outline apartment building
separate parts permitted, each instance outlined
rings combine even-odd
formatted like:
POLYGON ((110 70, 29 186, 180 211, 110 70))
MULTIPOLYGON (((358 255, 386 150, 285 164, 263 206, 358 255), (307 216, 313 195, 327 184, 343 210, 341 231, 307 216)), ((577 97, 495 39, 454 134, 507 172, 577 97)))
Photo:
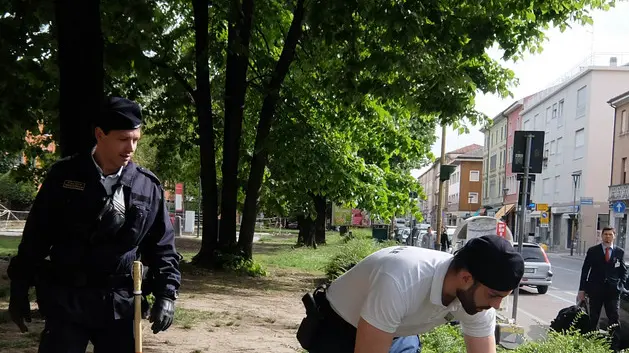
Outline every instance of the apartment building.
POLYGON ((483 148, 479 145, 478 148, 457 156, 450 164, 455 165, 456 169, 448 182, 448 194, 447 203, 445 207, 446 212, 445 225, 459 225, 465 219, 469 217, 480 208, 482 193, 483 148))
POLYGON ((614 110, 614 131, 613 136, 611 177, 608 197, 610 204, 610 225, 616 229, 617 238, 617 245, 623 248, 627 251, 627 238, 629 237, 627 208, 629 205, 629 91, 627 91, 609 100, 608 103, 614 110))
POLYGON ((435 191, 433 190, 435 169, 433 165, 418 178, 420 184, 422 187, 426 198, 419 200, 419 207, 421 211, 424 218, 424 222, 430 224, 432 223, 432 216, 433 206, 437 204, 435 197, 435 191))
POLYGON ((550 205, 550 224, 548 228, 540 228, 539 223, 540 212, 536 211, 531 214, 532 218, 527 233, 534 233, 539 241, 546 242, 556 249, 568 249, 574 240, 576 250, 596 244, 600 229, 609 224, 608 183, 607 177, 612 161, 613 119, 608 118, 613 115, 613 109, 607 103, 608 99, 616 94, 629 90, 629 66, 615 66, 615 59, 610 61, 610 66, 594 66, 580 67, 578 72, 561 83, 536 94, 524 104, 521 114, 522 125, 520 130, 532 130, 545 131, 543 163, 542 173, 537 175, 532 187, 531 198, 533 203, 542 203, 550 205), (578 216, 577 231, 574 237, 571 214, 578 216))
MULTIPOLYGON (((427 170, 422 173, 418 179, 426 196, 426 199, 420 201, 420 207, 424 218, 424 222, 428 223, 435 227, 437 226, 437 214, 439 195, 440 161, 436 160, 427 170)), ((445 158, 446 164, 451 164, 459 156, 468 153, 473 150, 482 149, 482 146, 476 144, 472 144, 446 153, 445 158)), ((444 197, 442 208, 442 216, 445 222, 446 217, 447 197, 444 197)), ((449 193, 449 182, 444 183, 443 193, 447 196, 449 193)))
POLYGON ((507 116, 503 111, 492 119, 492 125, 488 128, 480 129, 485 135, 485 143, 483 156, 484 178, 482 188, 483 192, 482 205, 487 211, 487 215, 494 216, 504 205, 505 173, 506 163, 507 131, 507 116))

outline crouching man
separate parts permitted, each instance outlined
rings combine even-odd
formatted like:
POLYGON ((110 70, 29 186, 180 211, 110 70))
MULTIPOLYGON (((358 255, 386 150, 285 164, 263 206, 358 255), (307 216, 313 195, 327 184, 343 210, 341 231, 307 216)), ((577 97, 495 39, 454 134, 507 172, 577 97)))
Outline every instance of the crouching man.
POLYGON ((313 295, 307 294, 303 299, 307 314, 300 325, 297 336, 303 348, 313 353, 414 353, 422 348, 418 336, 440 325, 454 321, 460 321, 468 353, 496 353, 495 332, 495 309, 499 307, 502 300, 518 287, 524 271, 524 260, 507 239, 492 235, 470 239, 455 255, 417 247, 398 246, 382 249, 368 256, 325 288, 318 288, 313 295))

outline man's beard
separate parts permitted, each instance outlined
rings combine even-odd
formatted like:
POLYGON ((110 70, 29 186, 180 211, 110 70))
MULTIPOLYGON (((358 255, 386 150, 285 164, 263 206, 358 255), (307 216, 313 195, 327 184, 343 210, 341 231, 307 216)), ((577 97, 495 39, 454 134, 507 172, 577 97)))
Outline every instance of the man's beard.
POLYGON ((475 301, 474 295, 479 284, 480 283, 475 281, 473 285, 469 289, 465 290, 459 289, 457 291, 457 297, 461 303, 462 306, 466 313, 470 315, 473 315, 477 313, 482 310, 489 309, 489 307, 478 307, 475 301))

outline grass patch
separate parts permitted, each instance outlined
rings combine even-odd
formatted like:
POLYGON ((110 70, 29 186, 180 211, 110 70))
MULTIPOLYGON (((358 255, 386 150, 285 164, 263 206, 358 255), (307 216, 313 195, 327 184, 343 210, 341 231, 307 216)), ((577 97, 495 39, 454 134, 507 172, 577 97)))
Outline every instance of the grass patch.
POLYGON ((0 256, 14 256, 17 252, 18 246, 22 238, 23 237, 9 236, 0 236, 0 256))
POLYGON ((330 232, 326 234, 327 244, 318 246, 316 250, 311 248, 305 247, 294 248, 297 241, 297 235, 282 237, 267 237, 260 239, 260 242, 254 244, 254 261, 268 268, 273 268, 298 269, 306 272, 313 273, 322 274, 329 259, 336 254, 339 248, 343 243, 338 233, 330 232))
POLYGON ((197 324, 201 322, 208 321, 209 319, 218 318, 219 314, 215 312, 198 310, 183 308, 176 308, 175 313, 174 322, 181 326, 182 328, 187 329, 191 329, 197 324))
POLYGON ((297 240, 297 235, 271 236, 262 237, 254 246, 254 253, 253 257, 256 262, 267 268, 279 268, 300 270, 317 275, 327 274, 330 279, 344 272, 366 256, 383 247, 394 245, 394 242, 376 243, 372 237, 372 230, 368 228, 355 228, 350 230, 353 234, 341 237, 338 232, 326 232, 326 244, 319 245, 316 250, 308 247, 295 247, 297 240))

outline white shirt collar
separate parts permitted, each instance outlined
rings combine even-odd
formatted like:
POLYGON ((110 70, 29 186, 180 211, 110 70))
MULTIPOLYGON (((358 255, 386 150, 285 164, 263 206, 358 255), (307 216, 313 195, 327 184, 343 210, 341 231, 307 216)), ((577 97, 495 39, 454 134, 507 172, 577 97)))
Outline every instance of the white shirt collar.
MULTIPOLYGON (((435 272, 433 276, 432 284, 431 288, 430 299, 431 303, 442 308, 446 308, 443 304, 442 300, 442 296, 444 281, 450 265, 454 257, 450 257, 436 265, 435 272)), ((458 298, 455 298, 447 307, 453 309, 458 308, 459 304, 458 298)))
POLYGON ((94 157, 94 152, 95 154, 96 147, 95 146, 92 150, 91 156, 94 163, 98 171, 101 176, 101 178, 118 178, 121 176, 124 166, 121 166, 118 171, 114 174, 112 174, 105 176, 103 171, 101 167, 99 166, 94 157))
MULTIPOLYGON (((607 246, 603 243, 601 243, 601 245, 604 251, 605 251, 605 249, 609 246, 607 246)), ((613 243, 608 247, 612 250, 614 249, 614 245, 613 243)))

